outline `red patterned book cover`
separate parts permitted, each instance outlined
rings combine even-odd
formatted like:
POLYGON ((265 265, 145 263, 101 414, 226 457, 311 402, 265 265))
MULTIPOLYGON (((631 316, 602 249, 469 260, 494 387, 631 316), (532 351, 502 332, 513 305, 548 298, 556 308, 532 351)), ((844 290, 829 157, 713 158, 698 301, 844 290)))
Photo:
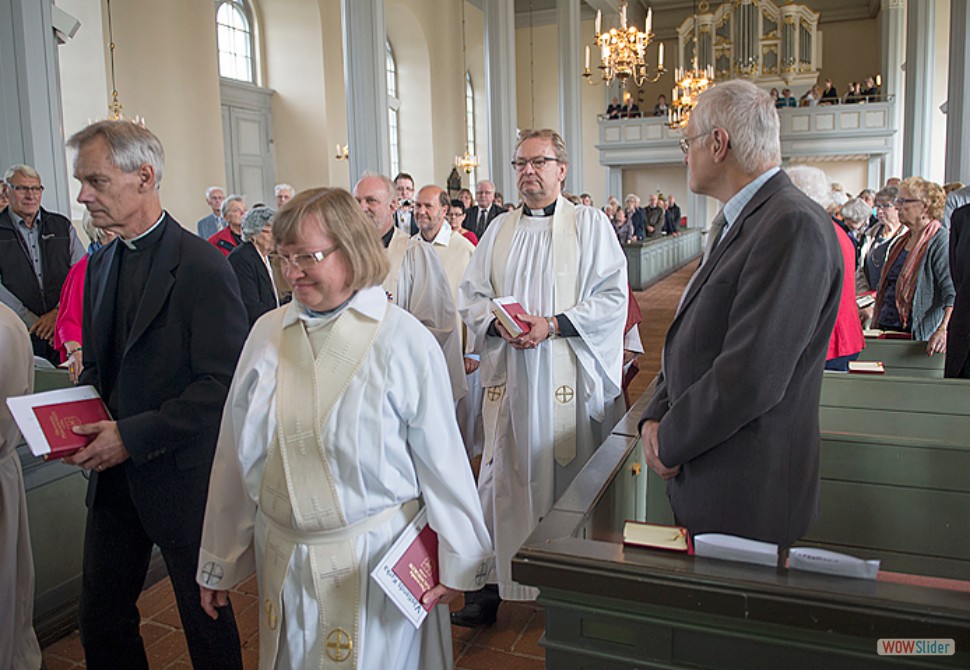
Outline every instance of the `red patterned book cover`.
POLYGON ((69 456, 82 448, 93 440, 94 436, 76 435, 71 428, 78 425, 88 424, 110 419, 108 412, 101 398, 97 397, 61 403, 37 406, 33 407, 33 411, 50 448, 49 454, 45 455, 44 459, 55 459, 69 456))
MULTIPOLYGON (((429 525, 425 525, 413 542, 408 546, 401 557, 393 567, 393 571, 415 598, 419 601, 423 595, 437 585, 439 580, 438 569, 438 536, 429 525)), ((430 611, 437 601, 422 605, 426 611, 430 611)))

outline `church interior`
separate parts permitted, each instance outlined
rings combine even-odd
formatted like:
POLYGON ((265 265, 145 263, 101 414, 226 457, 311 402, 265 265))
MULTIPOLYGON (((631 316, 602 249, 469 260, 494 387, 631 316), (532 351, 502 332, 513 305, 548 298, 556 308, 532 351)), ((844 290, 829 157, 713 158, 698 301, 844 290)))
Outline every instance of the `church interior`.
MULTIPOLYGON (((624 246, 634 298, 642 311, 640 372, 630 389, 632 407, 513 561, 513 573, 541 590, 540 601, 513 607, 493 630, 453 629, 457 668, 572 668, 967 667, 970 651, 970 488, 964 475, 970 465, 970 391, 964 380, 943 380, 941 357, 925 360, 895 341, 874 342, 873 354, 902 370, 883 378, 826 376, 821 397, 823 516, 803 544, 883 561, 879 580, 849 580, 727 563, 694 565, 678 555, 633 553, 622 544, 624 520, 674 523, 659 479, 644 465, 636 426, 660 363, 664 335, 701 252, 701 235, 720 205, 712 198, 692 193, 679 141, 684 131, 660 100, 673 105, 683 70, 698 67, 717 82, 740 77, 799 99, 829 81, 841 94, 830 103, 779 108, 783 165, 815 166, 848 194, 880 189, 891 178, 918 175, 937 183, 970 182, 970 11, 965 0, 168 0, 0 0, 0 164, 32 164, 44 178, 43 207, 68 216, 80 233, 84 212, 66 139, 92 121, 115 115, 140 120, 161 139, 166 156, 161 198, 167 212, 189 230, 207 213, 206 188, 216 185, 251 202, 273 203, 275 185, 352 187, 364 172, 413 175, 414 184, 469 188, 489 179, 507 203, 519 202, 512 159, 518 129, 551 127, 561 133, 571 157, 564 190, 603 206, 610 197, 675 195, 683 211, 684 235, 662 241, 673 251, 654 255, 644 244, 624 246), (614 77, 593 37, 599 27, 621 23, 650 28, 641 71, 614 77), (919 660, 877 656, 875 643, 882 638, 955 639, 956 655, 919 660), (846 101, 847 85, 870 78, 879 90, 868 98, 846 101), (609 113, 616 103, 640 112, 609 113)), ((86 480, 75 467, 35 459, 20 445, 37 576, 33 619, 48 670, 86 667, 76 628, 86 480)), ((153 560, 140 606, 153 670, 191 667, 161 560, 153 560)), ((258 593, 253 579, 235 590, 246 667, 257 667, 258 593)), ((41 373, 35 390, 57 387, 59 380, 41 373)))

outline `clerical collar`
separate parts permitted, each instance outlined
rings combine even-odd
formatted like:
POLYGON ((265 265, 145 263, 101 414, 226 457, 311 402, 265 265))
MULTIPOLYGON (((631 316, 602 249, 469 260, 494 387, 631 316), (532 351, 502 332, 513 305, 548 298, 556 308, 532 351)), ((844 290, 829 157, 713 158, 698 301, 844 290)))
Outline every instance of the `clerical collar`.
POLYGON ((388 230, 381 238, 384 248, 388 248, 395 231, 395 226, 392 225, 388 230))
POLYGON ((357 294, 356 290, 348 299, 332 310, 322 311, 317 311, 310 308, 305 305, 299 304, 303 309, 306 316, 312 319, 326 319, 334 316, 344 310, 357 294))
POLYGON ((527 206, 523 205, 523 212, 526 216, 539 217, 548 217, 554 214, 558 200, 558 198, 549 205, 541 209, 532 209, 527 206))
POLYGON ((166 216, 164 209, 159 219, 147 230, 143 233, 129 240, 124 238, 119 235, 118 238, 128 249, 134 251, 144 249, 155 243, 160 236, 154 234, 166 216))

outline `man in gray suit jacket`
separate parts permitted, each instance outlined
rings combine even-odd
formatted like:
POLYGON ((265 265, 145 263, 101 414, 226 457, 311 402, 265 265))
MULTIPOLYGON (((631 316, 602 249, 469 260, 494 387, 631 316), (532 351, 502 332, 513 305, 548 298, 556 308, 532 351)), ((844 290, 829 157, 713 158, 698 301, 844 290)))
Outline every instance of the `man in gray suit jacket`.
POLYGON ((803 195, 778 168, 780 161, 779 121, 769 95, 748 82, 734 79, 702 94, 681 139, 691 190, 726 203, 712 225, 702 264, 688 285, 667 336, 657 389, 641 420, 641 432, 647 464, 667 481, 667 491, 675 517, 693 533, 722 532, 779 544, 786 548, 803 535, 819 511, 819 396, 828 341, 838 309, 842 278, 842 261, 833 226, 823 209, 803 195))

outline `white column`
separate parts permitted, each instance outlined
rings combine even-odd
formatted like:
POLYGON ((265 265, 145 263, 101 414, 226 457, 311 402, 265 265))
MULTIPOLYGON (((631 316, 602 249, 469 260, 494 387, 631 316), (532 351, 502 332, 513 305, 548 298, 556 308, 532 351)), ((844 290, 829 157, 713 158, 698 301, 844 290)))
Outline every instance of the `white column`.
POLYGON ((509 201, 518 200, 517 184, 511 162, 513 158, 517 127, 516 118, 515 35, 515 0, 483 0, 485 31, 485 62, 486 96, 488 115, 488 147, 491 178, 497 190, 505 193, 509 201))
POLYGON ((556 0, 557 9, 560 95, 559 93, 560 121, 560 131, 569 153, 571 166, 566 178, 566 190, 577 195, 583 192, 583 148, 581 86, 585 85, 580 76, 582 71, 584 55, 580 36, 581 6, 580 0, 556 0))
POLYGON ((52 27, 52 2, 33 0, 0 0, 0 122, 0 173, 12 164, 25 163, 38 169, 45 186, 43 205, 50 210, 70 214, 70 196, 65 148, 56 42, 52 27))
POLYGON ((350 183, 354 183, 364 171, 371 170, 387 175, 390 171, 390 141, 388 125, 385 18, 383 0, 342 0, 343 55, 344 59, 347 113, 350 183))
POLYGON ((951 0, 950 27, 948 96, 945 177, 946 181, 970 181, 970 107, 966 98, 970 93, 970 70, 967 66, 967 56, 970 45, 967 33, 970 29, 970 11, 966 0, 951 0))
POLYGON ((867 165, 867 185, 866 187, 875 191, 879 191, 888 176, 883 174, 883 170, 885 161, 885 156, 875 155, 869 157, 867 165))
POLYGON ((882 46, 882 95, 894 97, 894 102, 890 110, 890 127, 897 129, 892 141, 892 149, 886 157, 886 177, 902 175, 903 120, 903 96, 905 89, 904 75, 902 68, 905 56, 906 32, 906 23, 905 0, 882 0, 881 11, 882 32, 881 36, 882 46))
POLYGON ((618 166, 607 166, 606 171, 606 192, 604 195, 602 204, 599 206, 604 206, 611 195, 617 197, 622 203, 624 196, 622 189, 622 168, 618 166))
POLYGON ((698 228, 704 230, 708 229, 715 214, 709 210, 709 202, 712 200, 705 195, 693 193, 689 188, 689 175, 685 184, 688 195, 684 214, 687 216, 687 223, 689 228, 698 228))
POLYGON ((933 42, 935 27, 935 0, 925 0, 907 3, 905 100, 904 107, 902 176, 929 176, 932 150, 930 139, 930 126, 933 110, 933 42))

